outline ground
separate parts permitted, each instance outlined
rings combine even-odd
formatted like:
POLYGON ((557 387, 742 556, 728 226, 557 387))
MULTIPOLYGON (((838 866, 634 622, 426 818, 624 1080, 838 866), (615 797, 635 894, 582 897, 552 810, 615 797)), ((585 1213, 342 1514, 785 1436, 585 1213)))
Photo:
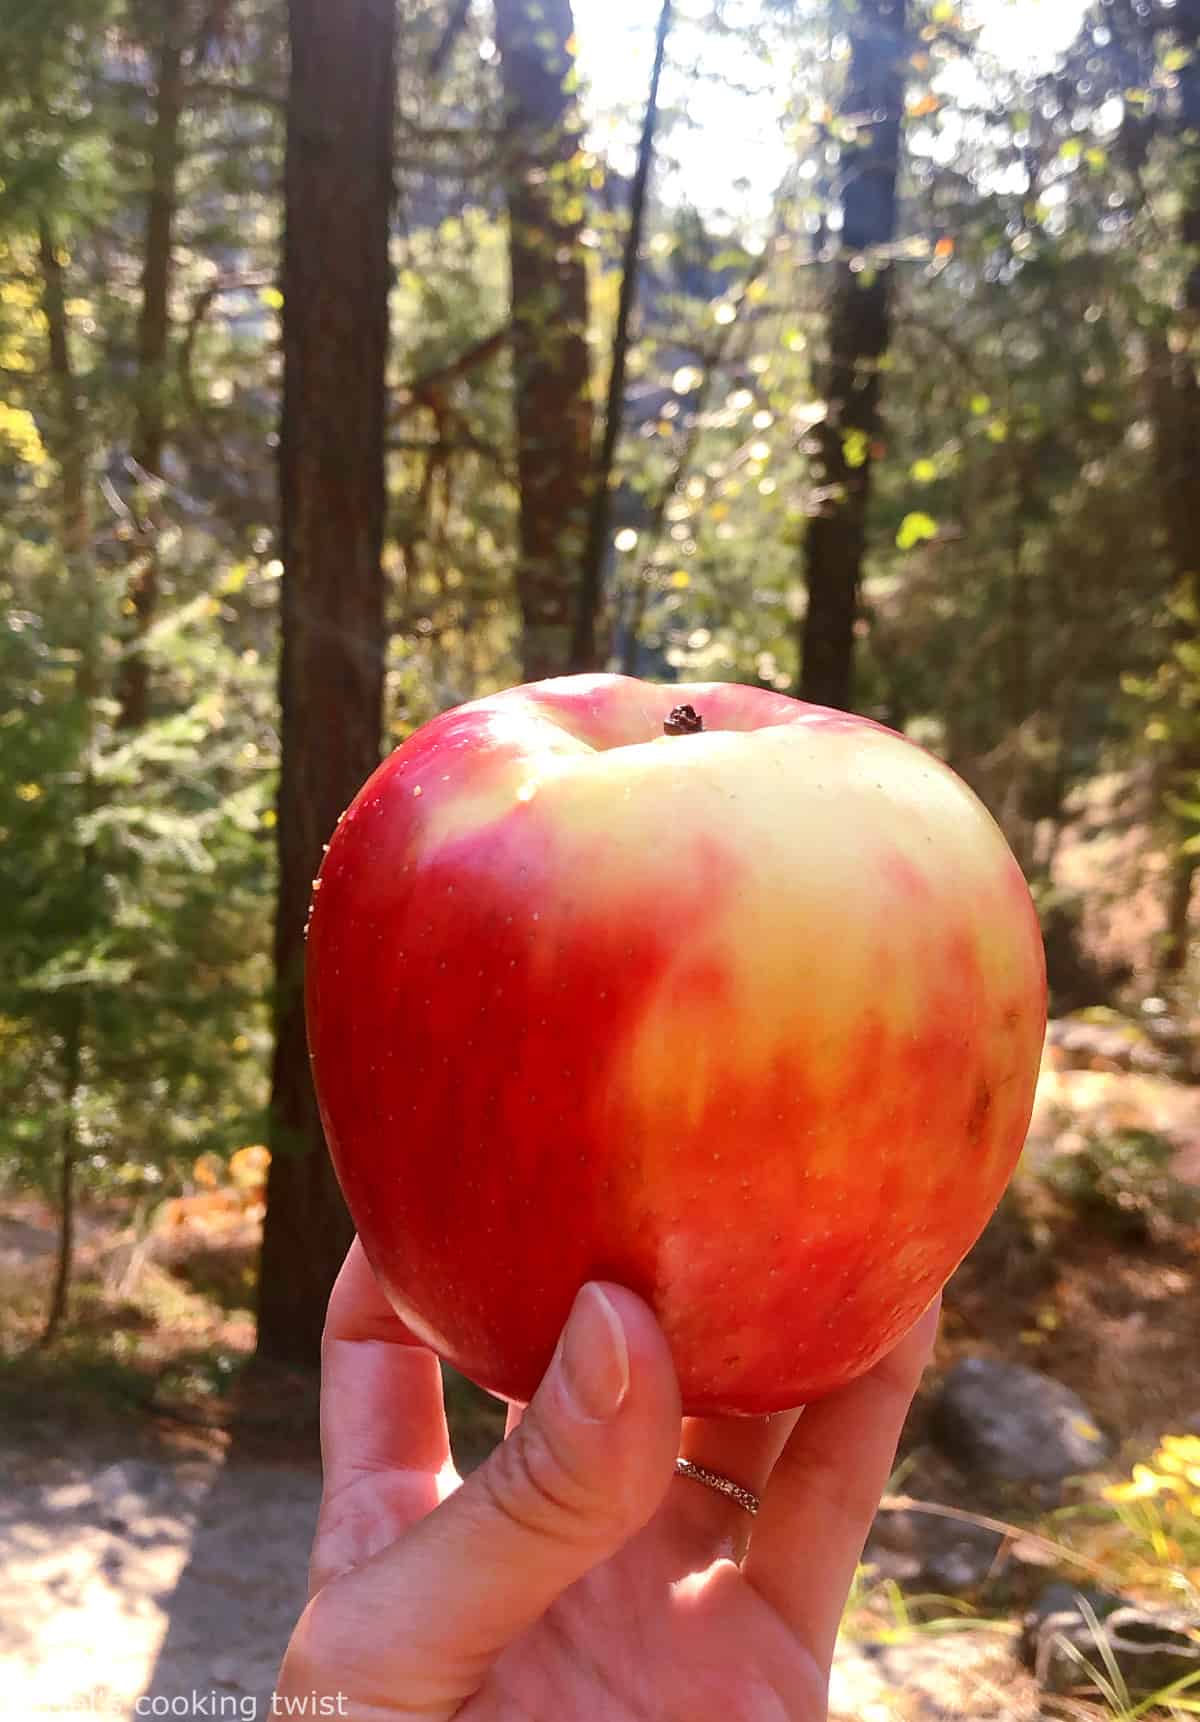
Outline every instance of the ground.
MULTIPOLYGON (((151 1232, 137 1233, 126 1204, 87 1209, 81 1223, 79 1276, 71 1323, 48 1350, 33 1345, 52 1266, 52 1214, 31 1196, 8 1198, 0 1227, 0 1464, 7 1483, 0 1515, 0 1686, 10 1714, 133 1717, 138 1696, 197 1697, 191 1714, 264 1715, 280 1653, 303 1600, 305 1563, 319 1493, 315 1382, 303 1373, 267 1371, 249 1362, 253 1328, 246 1307, 259 1215, 255 1185, 222 1184, 208 1169, 186 1200, 163 1211, 151 1232)), ((1200 1234, 1184 1225, 1155 1236, 1127 1235, 1049 1195, 1041 1173, 1072 1129, 1133 1124, 1165 1129, 1178 1152, 1175 1170, 1191 1178, 1200 1136, 1200 1090, 1158 1075, 1065 1067, 1049 1058, 1017 1191, 952 1284, 938 1357, 939 1370, 966 1352, 1031 1363, 1079 1391, 1116 1445, 1108 1479, 1124 1476, 1166 1431, 1200 1430, 1195 1338, 1200 1331, 1200 1234)), ((867 1572, 852 1610, 835 1674, 832 1713, 843 1722, 1019 1721, 1048 1714, 1013 1654, 1020 1611, 1048 1577, 1081 1572, 1021 1529, 1116 1564, 1113 1580, 1154 1593, 1155 1572, 1123 1560, 1119 1531, 1086 1529, 1104 1476, 1071 1488, 1049 1516, 1026 1496, 982 1500, 933 1450, 928 1428, 929 1388, 911 1418, 896 1486, 908 1495, 1001 1515, 1017 1524, 1002 1560, 965 1602, 913 1601, 867 1572)), ((475 1463, 496 1435, 497 1410, 463 1383, 452 1383, 456 1442, 465 1464, 475 1463)))
POLYGON ((217 1452, 178 1453, 99 1467, 95 1440, 65 1438, 57 1431, 50 1455, 6 1442, 1 1450, 7 1483, 0 1521, 0 1649, 6 1702, 13 1715, 33 1719, 44 1713, 131 1717, 139 1695, 219 1693, 258 1700, 258 1714, 265 1715, 282 1646, 303 1602, 305 1562, 319 1490, 317 1469, 293 1464, 226 1463, 217 1452))

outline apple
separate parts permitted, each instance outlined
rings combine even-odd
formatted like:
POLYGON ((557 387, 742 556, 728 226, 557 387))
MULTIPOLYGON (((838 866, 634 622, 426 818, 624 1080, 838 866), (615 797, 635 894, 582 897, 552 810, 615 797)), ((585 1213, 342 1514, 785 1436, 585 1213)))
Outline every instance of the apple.
POLYGON ((447 711, 416 732, 377 769, 337 825, 315 886, 307 949, 307 1010, 313 1071, 328 1143, 354 1221, 385 1293, 408 1328, 469 1378, 508 1400, 526 1402, 546 1367, 578 1286, 593 1276, 627 1284, 651 1302, 669 1339, 689 1414, 761 1414, 816 1399, 863 1373, 918 1319, 983 1228, 1016 1164, 1030 1116, 1045 1024, 1045 967, 1038 923, 1024 878, 992 817, 958 776, 915 744, 871 721, 733 683, 658 686, 617 675, 583 675, 530 684, 447 711))

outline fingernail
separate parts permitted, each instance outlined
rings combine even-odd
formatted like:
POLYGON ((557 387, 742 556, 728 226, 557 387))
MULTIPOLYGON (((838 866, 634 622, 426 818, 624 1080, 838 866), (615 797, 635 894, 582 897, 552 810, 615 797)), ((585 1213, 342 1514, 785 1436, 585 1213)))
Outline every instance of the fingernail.
POLYGON ((560 1366, 565 1387, 581 1416, 590 1421, 605 1421, 617 1414, 627 1394, 630 1377, 628 1346, 621 1321, 615 1306, 599 1286, 589 1283, 578 1293, 562 1338, 560 1366))

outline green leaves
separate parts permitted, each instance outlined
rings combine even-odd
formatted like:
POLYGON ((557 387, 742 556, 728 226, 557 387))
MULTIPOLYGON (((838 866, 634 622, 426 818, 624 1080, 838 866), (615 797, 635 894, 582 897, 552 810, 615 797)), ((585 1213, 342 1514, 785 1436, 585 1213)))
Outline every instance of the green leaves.
MULTIPOLYGON (((112 729, 111 678, 117 665, 122 584, 84 561, 67 582, 61 575, 52 538, 17 550, 0 523, 0 733, 20 732, 20 744, 0 748, 0 897, 6 905, 0 937, 0 1002, 4 1079, 26 1092, 28 1116, 50 1115, 61 1102, 55 1052, 72 1012, 86 1011, 86 1136, 95 1158, 167 1167, 174 1153, 235 1146, 256 1128, 263 1095, 263 1066, 229 1054, 236 1037, 264 1030, 274 847, 259 821, 273 794, 273 662, 243 651, 238 630, 259 635, 252 590, 237 595, 246 620, 203 588, 222 585, 221 565, 192 568, 180 550, 163 549, 162 573, 174 603, 150 639, 160 710, 141 731, 112 729)), ((58 1139, 55 1131, 22 1132, 0 1115, 0 1160, 42 1182, 58 1139)))

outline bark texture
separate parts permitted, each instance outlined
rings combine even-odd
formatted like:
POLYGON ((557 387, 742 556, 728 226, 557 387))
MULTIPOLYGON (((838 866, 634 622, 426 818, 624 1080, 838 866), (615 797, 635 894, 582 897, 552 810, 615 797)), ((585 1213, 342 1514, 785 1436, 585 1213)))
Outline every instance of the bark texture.
POLYGON ((292 64, 287 113, 286 210, 283 281, 284 381, 280 463, 283 561, 280 688, 282 748, 278 817, 279 896, 275 942, 276 990, 270 1174, 259 1293, 259 1351, 293 1362, 316 1362, 327 1297, 352 1232, 325 1147, 310 1076, 303 1007, 303 941, 312 881, 337 818, 378 761, 381 742, 384 651, 384 584, 381 564, 385 503, 385 375, 395 73, 395 9, 392 0, 289 0, 292 64))
POLYGON ((840 121, 855 124, 855 141, 842 145, 842 228, 830 307, 825 395, 828 413, 816 432, 815 507, 806 536, 803 562, 808 604, 801 626, 801 697, 822 704, 849 710, 853 700, 854 627, 857 616, 873 450, 878 431, 881 361, 889 342, 892 267, 885 250, 895 238, 897 180, 908 44, 905 0, 860 0, 844 25, 852 41, 849 68, 839 108, 840 121))
MULTIPOLYGON (((1185 255, 1185 278, 1170 341, 1161 343, 1152 358, 1158 479, 1170 564, 1178 593, 1190 601, 1189 621, 1180 624, 1185 637, 1200 625, 1200 421, 1200 0, 1180 0, 1173 17, 1175 39, 1191 56, 1178 73, 1178 122, 1185 152, 1185 195, 1179 218, 1179 239, 1185 255)), ((1184 847, 1195 826, 1176 820, 1175 844, 1169 870, 1160 980, 1167 988, 1178 982, 1186 971, 1191 945, 1190 915, 1194 880, 1200 858, 1184 847)), ((1195 733, 1196 717, 1191 713, 1173 763, 1169 786, 1193 800, 1200 777, 1200 735, 1195 733)))
MULTIPOLYGON (((137 367, 134 426, 129 449, 134 463, 151 481, 160 476, 166 432, 165 383, 169 354, 174 232, 177 215, 181 133, 186 93, 185 40, 187 10, 183 0, 164 0, 161 10, 161 32, 155 66, 154 112, 149 137, 149 174, 137 338, 137 367)), ((142 534, 134 549, 134 561, 127 588, 129 630, 117 685, 120 727, 140 728, 148 716, 150 686, 144 639, 154 619, 159 589, 157 530, 152 497, 144 493, 140 511, 142 534)))
MULTIPOLYGON (((61 542, 69 579, 90 584, 93 577, 89 562, 91 534, 88 486, 88 437, 86 420, 74 364, 67 313, 67 291, 62 259, 49 218, 43 215, 39 223, 39 254, 49 367, 54 385, 53 450, 60 474, 61 542)), ((58 1149, 58 1232, 56 1258, 50 1298, 39 1344, 52 1344, 68 1314, 75 1253, 75 1188, 79 1149, 76 1115, 88 1018, 88 996, 79 986, 63 990, 58 1032, 61 1127, 58 1149)), ((85 701, 95 696, 90 595, 84 602, 85 629, 78 655, 75 689, 85 701)), ((95 859, 90 845, 81 852, 80 896, 90 896, 95 859)), ((89 754, 82 787, 83 811, 92 810, 94 787, 89 754)))
POLYGON ((510 226, 513 356, 519 492, 519 555, 517 591, 522 626, 521 669, 526 680, 562 673, 567 669, 572 620, 592 491, 592 404, 587 340, 588 290, 582 235, 586 184, 578 113, 574 97, 573 20, 570 0, 494 0, 505 109, 505 180, 510 226))
POLYGON ((612 483, 616 452, 624 420, 626 372, 636 305, 647 197, 658 121, 659 87, 673 15, 672 0, 662 0, 657 25, 654 58, 635 171, 630 189, 630 212, 623 251, 622 270, 603 434, 593 491, 572 642, 570 667, 574 672, 600 668, 605 656, 599 637, 604 562, 607 554, 611 515, 612 483))

